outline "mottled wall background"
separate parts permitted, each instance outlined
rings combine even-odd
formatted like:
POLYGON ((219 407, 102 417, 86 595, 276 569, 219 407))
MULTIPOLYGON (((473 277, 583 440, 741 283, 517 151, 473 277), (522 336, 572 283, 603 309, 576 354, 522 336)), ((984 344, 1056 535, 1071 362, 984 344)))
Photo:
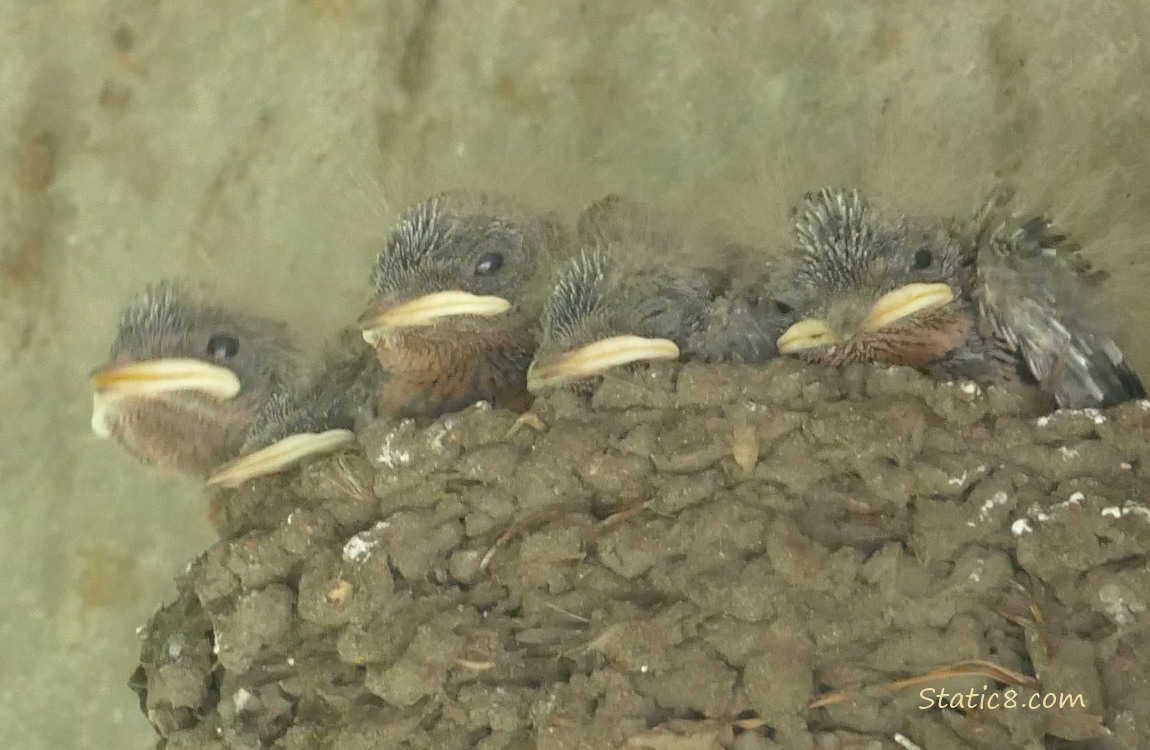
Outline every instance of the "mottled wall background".
POLYGON ((121 302, 148 281, 173 275, 211 281, 227 296, 247 295, 255 306, 289 318, 314 342, 356 313, 377 239, 396 208, 431 190, 467 183, 528 192, 545 204, 572 211, 595 194, 614 189, 732 223, 748 238, 785 248, 787 204, 823 182, 862 184, 887 203, 940 216, 972 207, 995 173, 1014 179, 1025 203, 1053 210, 1112 278, 1107 285, 1136 366, 1150 374, 1147 316, 1150 100, 1150 6, 1141 0, 963 0, 951 3, 817 2, 806 0, 511 2, 276 0, 243 3, 158 0, 19 0, 0 4, 0 574, 0 746, 26 748, 149 748, 153 737, 125 683, 138 651, 133 630, 171 590, 170 579, 210 538, 202 494, 194 484, 149 475, 90 434, 86 374, 105 354, 121 302))

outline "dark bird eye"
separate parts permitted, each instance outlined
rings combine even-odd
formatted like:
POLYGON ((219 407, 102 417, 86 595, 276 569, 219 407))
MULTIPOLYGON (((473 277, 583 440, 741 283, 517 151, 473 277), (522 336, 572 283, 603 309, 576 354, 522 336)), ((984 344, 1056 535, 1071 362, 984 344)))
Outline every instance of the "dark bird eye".
POLYGON ((491 252, 481 256, 476 264, 474 272, 476 276, 482 276, 491 274, 497 272, 503 266, 503 256, 498 253, 491 252))
POLYGON ((913 259, 913 270, 922 270, 926 268, 932 263, 933 259, 931 252, 925 248, 917 250, 913 259))
POLYGON ((210 339, 207 346, 207 352, 210 357, 217 360, 229 359, 237 354, 239 347, 239 342, 235 337, 227 334, 215 334, 210 339))
POLYGON ((792 306, 778 300, 774 300, 774 305, 778 313, 784 315, 788 314, 794 310, 792 306))

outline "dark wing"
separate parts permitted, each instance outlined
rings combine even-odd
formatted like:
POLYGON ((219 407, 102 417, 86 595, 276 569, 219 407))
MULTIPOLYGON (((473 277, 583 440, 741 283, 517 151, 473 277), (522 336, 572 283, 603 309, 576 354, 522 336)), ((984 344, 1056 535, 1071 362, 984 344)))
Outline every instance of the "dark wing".
POLYGON ((1053 231, 1049 219, 1039 216, 1020 221, 1008 219, 991 231, 984 232, 978 247, 976 296, 982 325, 1020 359, 1034 379, 1055 398, 1060 408, 1099 408, 1146 396, 1144 387, 1113 339, 1091 329, 1082 316, 1082 303, 1094 284, 1087 266, 1066 242, 1066 238, 1053 231))

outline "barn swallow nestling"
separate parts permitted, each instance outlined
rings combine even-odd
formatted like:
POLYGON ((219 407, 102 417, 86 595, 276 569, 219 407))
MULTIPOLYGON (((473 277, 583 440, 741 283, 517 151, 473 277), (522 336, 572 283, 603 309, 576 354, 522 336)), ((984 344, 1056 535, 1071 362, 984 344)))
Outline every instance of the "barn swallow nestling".
POLYGON ((379 403, 383 412, 402 417, 432 417, 459 410, 480 400, 521 412, 529 408, 532 399, 526 388, 526 373, 535 348, 535 321, 542 306, 554 254, 563 246, 561 227, 548 216, 532 213, 501 195, 456 191, 435 196, 410 208, 389 235, 371 276, 375 299, 359 320, 364 339, 374 347, 385 374, 379 403))
POLYGON ((1099 408, 1147 396, 1143 385, 1116 343, 1091 322, 1087 311, 1097 280, 1063 235, 1056 233, 1048 217, 1034 216, 1024 220, 1009 216, 999 221, 996 215, 1010 196, 999 189, 976 219, 970 241, 976 252, 976 284, 974 290, 983 335, 996 343, 998 351, 1028 380, 1034 381, 1064 409, 1099 408))
POLYGON ((795 226, 799 253, 795 266, 776 287, 776 294, 793 308, 799 319, 778 338, 779 351, 816 363, 835 366, 863 362, 884 362, 927 369, 952 356, 963 357, 961 350, 973 336, 975 317, 969 295, 972 273, 970 258, 961 242, 944 229, 898 216, 889 218, 876 213, 857 191, 826 189, 809 196, 795 226))
POLYGON ((299 388, 277 392, 270 397, 254 418, 248 435, 236 458, 218 467, 208 479, 209 484, 233 489, 251 479, 284 471, 305 458, 325 454, 355 443, 357 429, 376 416, 375 407, 381 372, 373 351, 366 347, 358 330, 348 330, 341 333, 317 371, 299 388))
POLYGON ((733 270, 747 253, 704 226, 674 221, 639 202, 613 195, 597 201, 583 211, 579 224, 580 253, 568 261, 555 279, 541 318, 540 345, 528 375, 528 386, 534 393, 558 386, 585 390, 610 369, 648 361, 685 358, 723 360, 766 361, 777 354, 775 340, 784 327, 782 313, 770 303, 754 301, 750 295, 732 289, 733 270))
POLYGON ((205 303, 173 282, 162 282, 149 287, 125 308, 107 365, 90 375, 94 393, 91 428, 100 437, 113 439, 138 460, 161 469, 202 476, 239 452, 256 414, 271 395, 297 376, 298 358, 285 324, 205 303))

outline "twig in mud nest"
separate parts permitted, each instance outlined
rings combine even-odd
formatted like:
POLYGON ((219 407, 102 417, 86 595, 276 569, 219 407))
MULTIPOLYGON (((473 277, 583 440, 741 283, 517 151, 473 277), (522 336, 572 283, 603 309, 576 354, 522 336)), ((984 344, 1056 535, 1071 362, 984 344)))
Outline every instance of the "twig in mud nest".
POLYGON ((626 507, 604 518, 593 527, 585 538, 585 541, 590 541, 635 517, 648 507, 649 501, 642 501, 626 507))
POLYGON ((504 436, 505 440, 511 438, 523 429, 528 427, 540 433, 546 431, 547 426, 538 415, 530 411, 528 411, 518 416, 504 436))
MULTIPOLYGON (((894 681, 877 686, 893 692, 909 687, 947 678, 976 675, 989 678, 1001 683, 1031 687, 1036 687, 1039 683, 1037 679, 1006 668, 992 662, 981 660, 972 660, 939 667, 925 674, 894 681)), ((808 709, 823 707, 861 696, 862 690, 832 692, 817 699, 808 705, 808 709)))
POLYGON ((371 498, 373 493, 362 485, 348 464, 348 460, 352 453, 346 451, 340 453, 336 458, 338 484, 352 497, 359 500, 367 500, 371 498))
MULTIPOLYGON (((479 570, 486 570, 497 551, 519 534, 528 529, 568 513, 587 510, 586 504, 580 501, 566 501, 549 506, 527 516, 508 527, 496 540, 480 560, 479 570)), ((624 508, 599 521, 584 537, 584 541, 590 541, 640 514, 648 505, 648 501, 643 501, 624 508)))
POLYGON ((568 513, 584 510, 585 504, 578 501, 564 501, 543 508, 522 518, 511 525, 498 537, 482 558, 479 565, 479 570, 486 570, 497 551, 507 544, 513 538, 524 531, 547 521, 568 513))

